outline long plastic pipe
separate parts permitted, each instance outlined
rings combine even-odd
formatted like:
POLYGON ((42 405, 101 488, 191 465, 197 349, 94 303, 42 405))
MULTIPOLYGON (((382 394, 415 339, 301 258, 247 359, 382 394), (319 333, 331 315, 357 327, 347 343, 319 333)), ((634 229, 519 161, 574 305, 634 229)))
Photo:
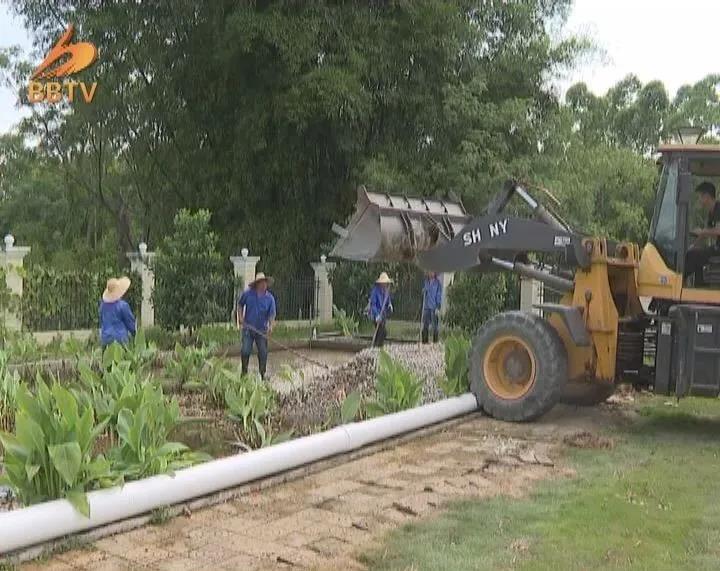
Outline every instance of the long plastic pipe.
POLYGON ((0 553, 7 553, 70 534, 76 533, 146 513, 157 508, 175 504, 266 477, 335 455, 349 452, 367 445, 474 411, 477 407, 476 397, 468 393, 463 395, 405 411, 361 422, 348 424, 323 432, 243 454, 212 461, 176 472, 174 476, 163 475, 128 483, 124 486, 89 492, 90 517, 86 518, 77 512, 67 500, 57 500, 12 511, 0 513, 0 553))

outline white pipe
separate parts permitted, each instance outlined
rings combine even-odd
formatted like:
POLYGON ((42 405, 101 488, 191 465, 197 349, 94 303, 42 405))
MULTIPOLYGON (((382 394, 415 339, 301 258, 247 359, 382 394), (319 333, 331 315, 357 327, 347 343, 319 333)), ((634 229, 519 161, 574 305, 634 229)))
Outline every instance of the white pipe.
POLYGON ((285 471, 338 454, 350 452, 363 446, 477 410, 477 400, 471 393, 427 405, 361 422, 348 424, 323 432, 243 454, 215 460, 176 472, 174 476, 162 475, 128 483, 123 486, 88 493, 90 517, 86 518, 77 512, 67 500, 56 500, 0 514, 0 553, 6 553, 70 534, 76 533, 149 512, 154 509, 179 503, 285 471))

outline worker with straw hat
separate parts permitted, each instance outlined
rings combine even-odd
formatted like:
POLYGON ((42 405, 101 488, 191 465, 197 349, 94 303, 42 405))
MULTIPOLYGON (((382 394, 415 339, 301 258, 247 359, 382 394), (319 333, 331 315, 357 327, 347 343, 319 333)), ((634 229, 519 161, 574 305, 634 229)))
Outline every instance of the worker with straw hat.
POLYGON ((376 281, 370 293, 369 306, 369 315, 375 325, 375 331, 373 337, 373 346, 378 347, 383 347, 387 333, 386 326, 387 317, 392 313, 393 309, 390 292, 390 286, 393 282, 386 272, 382 272, 376 281))
POLYGON ((136 334, 136 324, 134 315, 128 303, 122 299, 130 286, 131 280, 124 276, 119 278, 111 278, 107 280, 106 287, 103 293, 99 308, 100 324, 100 340, 103 348, 115 342, 126 346, 130 338, 136 334))
POLYGON ((236 325, 241 332, 241 359, 242 375, 247 374, 250 357, 254 343, 257 348, 260 377, 265 380, 268 354, 268 337, 271 333, 276 315, 276 303, 273 295, 268 290, 272 278, 268 277, 260 271, 238 299, 236 307, 236 325))

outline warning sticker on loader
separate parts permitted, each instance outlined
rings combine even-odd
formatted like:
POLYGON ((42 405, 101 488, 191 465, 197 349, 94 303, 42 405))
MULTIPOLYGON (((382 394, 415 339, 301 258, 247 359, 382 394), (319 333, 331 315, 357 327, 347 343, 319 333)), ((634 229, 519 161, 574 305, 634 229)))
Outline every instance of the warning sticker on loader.
POLYGON ((554 246, 557 247, 564 247, 570 244, 571 240, 572 239, 568 236, 560 236, 556 235, 554 238, 554 246))

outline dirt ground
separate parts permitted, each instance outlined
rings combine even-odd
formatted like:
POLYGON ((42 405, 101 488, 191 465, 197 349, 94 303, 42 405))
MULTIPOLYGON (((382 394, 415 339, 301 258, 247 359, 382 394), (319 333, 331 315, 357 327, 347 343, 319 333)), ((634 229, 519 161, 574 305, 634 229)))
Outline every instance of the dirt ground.
POLYGON ((391 528, 438 513, 448 501, 468 497, 476 498, 504 494, 521 497, 540 479, 573 476, 560 462, 560 447, 594 442, 591 436, 610 424, 623 423, 624 416, 613 407, 579 408, 559 406, 539 422, 530 424, 506 424, 476 415, 445 430, 345 464, 220 505, 172 519, 162 525, 150 526, 97 541, 94 545, 54 556, 48 561, 23 565, 23 570, 165 570, 226 569, 231 570, 318 569, 364 569, 356 554, 374 545, 391 528))

